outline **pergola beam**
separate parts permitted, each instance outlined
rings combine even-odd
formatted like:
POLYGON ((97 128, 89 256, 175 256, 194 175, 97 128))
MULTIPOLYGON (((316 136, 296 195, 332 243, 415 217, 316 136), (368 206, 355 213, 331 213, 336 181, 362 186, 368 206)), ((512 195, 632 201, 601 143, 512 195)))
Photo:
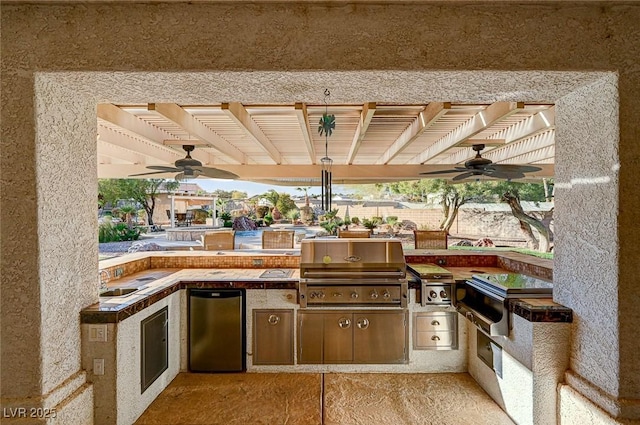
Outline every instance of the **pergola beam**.
POLYGON ((347 158, 346 165, 352 164, 363 140, 370 123, 376 110, 376 102, 370 102, 364 104, 360 115, 360 119, 353 138, 347 158))
POLYGON ((422 112, 420 112, 418 117, 414 120, 382 155, 376 162, 377 166, 387 164, 422 135, 422 133, 434 124, 439 118, 447 113, 451 108, 451 103, 432 102, 428 104, 422 112))
POLYGON ((116 145, 103 140, 98 140, 98 155, 112 159, 117 159, 117 160, 132 164, 142 164, 146 163, 146 158, 135 150, 116 145))
POLYGON ((316 154, 312 139, 307 110, 306 104, 300 103, 295 103, 295 111, 300 127, 303 137, 304 142, 312 164, 316 164, 316 154))
POLYGON ((122 128, 127 131, 132 133, 154 143, 162 145, 163 140, 171 137, 168 133, 143 121, 134 115, 112 104, 103 104, 97 104, 97 116, 98 118, 122 128))
MULTIPOLYGON (((147 156, 158 159, 167 163, 173 163, 176 159, 180 158, 180 153, 170 148, 164 147, 164 140, 172 136, 158 127, 149 124, 132 114, 112 104, 97 104, 97 113, 98 119, 110 123, 123 129, 124 133, 120 133, 103 126, 98 125, 98 134, 106 141, 120 146, 124 148, 133 149, 142 153, 147 156), (167 153, 176 154, 168 157, 167 153), (129 147, 127 143, 133 143, 129 147)), ((204 152, 193 152, 192 157, 204 163, 211 163, 211 159, 208 153, 204 152)))
MULTIPOLYGON (((363 180, 378 181, 401 180, 416 180, 424 177, 419 174, 426 171, 437 171, 451 169, 450 165, 433 165, 427 166, 418 164, 406 165, 349 165, 339 164, 332 167, 334 180, 359 182, 363 180)), ((234 165, 226 164, 215 167, 220 169, 232 172, 238 175, 240 180, 295 179, 317 179, 321 171, 321 165, 258 165, 254 164, 246 165, 234 165)), ((123 164, 114 164, 112 165, 105 165, 99 169, 99 178, 114 177, 138 173, 147 170, 139 166, 123 164)), ((553 165, 541 165, 544 170, 532 174, 549 177, 553 175, 553 165)), ((167 177, 173 177, 173 173, 167 173, 167 177)), ((452 177, 449 173, 448 177, 452 177)))
POLYGON ((282 164, 282 159, 281 154, 268 137, 264 133, 241 103, 234 102, 232 103, 222 103, 221 106, 222 111, 233 121, 256 143, 264 149, 264 150, 276 164, 282 164))
MULTIPOLYGON (((151 158, 157 162, 169 164, 180 158, 179 152, 159 144, 134 137, 127 133, 117 131, 110 127, 106 127, 99 124, 98 129, 99 141, 125 149, 132 150, 146 157, 151 158)), ((98 154, 101 154, 101 148, 98 144, 98 154)))
MULTIPOLYGON (((541 132, 545 132, 555 128, 555 111, 553 106, 511 126, 495 134, 494 137, 502 139, 505 146, 487 152, 482 156, 487 156, 493 159, 492 155, 496 155, 498 151, 509 150, 510 146, 526 139, 528 139, 541 132)), ((440 163, 459 163, 475 155, 472 149, 463 149, 441 160, 440 163)), ((493 139, 487 139, 487 147, 493 139)))
POLYGON ((540 162, 544 163, 549 162, 553 160, 555 156, 555 145, 553 144, 548 146, 542 147, 522 154, 518 156, 513 157, 506 161, 502 161, 499 163, 508 164, 534 164, 537 166, 542 166, 540 162))
MULTIPOLYGON (((206 142, 228 161, 242 164, 246 163, 245 155, 233 145, 203 124, 192 115, 176 104, 172 103, 149 103, 148 109, 157 113, 181 127, 190 134, 206 142)), ((208 164, 214 161, 207 161, 208 164)))
POLYGON ((543 133, 539 133, 527 139, 512 143, 501 148, 493 150, 484 155, 483 156, 495 162, 515 163, 514 160, 522 160, 527 153, 539 149, 545 148, 549 146, 553 146, 555 142, 555 130, 549 130, 543 133))
POLYGON ((407 162, 413 164, 421 164, 426 163, 447 150, 460 144, 476 135, 490 126, 510 116, 525 107, 523 102, 496 102, 476 114, 464 123, 460 125, 445 136, 436 141, 424 151, 407 162))

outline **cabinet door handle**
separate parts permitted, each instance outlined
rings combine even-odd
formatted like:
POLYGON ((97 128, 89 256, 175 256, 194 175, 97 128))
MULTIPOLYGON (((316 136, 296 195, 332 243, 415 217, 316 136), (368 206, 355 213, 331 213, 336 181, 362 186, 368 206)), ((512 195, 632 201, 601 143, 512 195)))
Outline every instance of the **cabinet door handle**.
POLYGON ((357 320, 357 324, 358 328, 363 329, 367 329, 369 325, 369 323, 368 319, 364 318, 361 318, 357 320))
POLYGON ((270 314, 268 318, 268 323, 272 325, 275 325, 279 323, 280 319, 280 317, 274 314, 270 314))
POLYGON ((434 319, 431 323, 432 326, 436 326, 440 325, 439 321, 435 320, 434 319))
POLYGON ((431 338, 432 341, 439 341, 440 339, 440 337, 436 335, 433 335, 431 338))
POLYGON ((338 324, 340 328, 345 329, 350 327, 351 321, 348 319, 343 317, 339 319, 338 324))

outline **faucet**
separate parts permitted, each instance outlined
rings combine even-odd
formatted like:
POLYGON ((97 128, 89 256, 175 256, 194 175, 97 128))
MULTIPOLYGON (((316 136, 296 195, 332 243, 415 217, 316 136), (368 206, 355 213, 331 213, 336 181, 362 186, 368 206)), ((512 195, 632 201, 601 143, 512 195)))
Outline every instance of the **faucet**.
POLYGON ((100 292, 106 291, 107 289, 106 283, 110 280, 111 276, 109 271, 105 269, 101 269, 103 270, 99 270, 99 274, 100 292))

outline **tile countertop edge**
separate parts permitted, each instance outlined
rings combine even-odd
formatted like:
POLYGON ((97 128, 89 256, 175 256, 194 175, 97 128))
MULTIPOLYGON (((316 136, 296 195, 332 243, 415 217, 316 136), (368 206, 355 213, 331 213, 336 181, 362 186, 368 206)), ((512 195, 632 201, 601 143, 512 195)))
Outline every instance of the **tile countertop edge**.
POLYGON ((530 322, 563 323, 572 323, 573 319, 573 313, 571 309, 556 303, 549 299, 536 299, 532 300, 526 299, 515 299, 510 301, 509 306, 509 311, 521 317, 530 322))

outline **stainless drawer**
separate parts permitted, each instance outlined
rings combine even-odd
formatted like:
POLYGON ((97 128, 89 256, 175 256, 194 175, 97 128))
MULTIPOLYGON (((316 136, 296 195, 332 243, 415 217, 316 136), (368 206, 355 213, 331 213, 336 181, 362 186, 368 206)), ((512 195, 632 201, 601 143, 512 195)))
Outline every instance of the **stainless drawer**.
POLYGON ((457 312, 429 312, 427 313, 415 313, 415 326, 418 331, 454 331, 457 327, 457 312))
POLYGON ((448 331, 429 331, 427 332, 417 332, 414 341, 414 349, 418 350, 421 349, 453 349, 457 348, 457 342, 456 333, 448 331))
POLYGON ((452 350, 458 348, 458 324, 456 312, 427 312, 423 313, 414 313, 413 340, 414 350, 452 350))

